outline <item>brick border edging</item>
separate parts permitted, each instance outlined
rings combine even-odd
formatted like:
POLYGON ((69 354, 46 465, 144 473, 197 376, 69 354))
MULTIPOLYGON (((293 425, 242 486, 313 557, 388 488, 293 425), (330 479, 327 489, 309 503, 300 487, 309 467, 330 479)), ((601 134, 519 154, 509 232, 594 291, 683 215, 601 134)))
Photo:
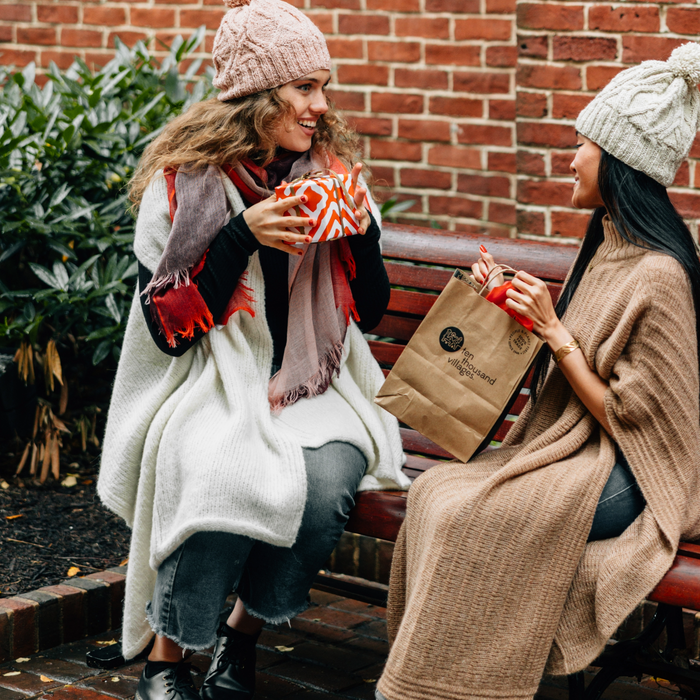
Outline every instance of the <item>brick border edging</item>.
MULTIPOLYGON (((67 643, 76 641, 121 627, 127 565, 84 576, 66 579, 58 585, 47 586, 8 598, 0 598, 0 663, 20 657, 27 656, 67 643)), ((394 544, 344 531, 325 568, 335 573, 387 584, 394 544)))
POLYGON ((70 578, 57 585, 47 586, 9 598, 0 599, 0 662, 34 654, 65 643, 77 641, 121 626, 126 574, 126 565, 109 569, 82 577, 70 578))

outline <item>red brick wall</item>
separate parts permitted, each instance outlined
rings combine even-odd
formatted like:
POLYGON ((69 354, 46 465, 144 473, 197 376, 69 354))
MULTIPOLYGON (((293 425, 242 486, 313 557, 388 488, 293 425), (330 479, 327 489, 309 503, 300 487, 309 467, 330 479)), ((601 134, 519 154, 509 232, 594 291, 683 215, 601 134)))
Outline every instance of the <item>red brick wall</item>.
MULTIPOLYGON (((575 140, 573 126, 576 114, 618 70, 647 58, 666 58, 674 47, 700 33, 700 9, 696 4, 635 2, 617 4, 507 0, 295 0, 326 34, 336 68, 332 94, 362 135, 365 153, 373 168, 380 195, 393 194, 416 202, 401 220, 499 236, 547 236, 572 241, 581 236, 588 216, 570 209, 571 176, 568 169, 575 140)), ((204 23, 208 28, 205 49, 209 50, 224 7, 218 0, 119 0, 105 2, 33 0, 0 1, 0 64, 24 65, 32 59, 45 68, 51 60, 65 68, 76 54, 93 64, 105 62, 116 35, 130 45, 141 37, 167 41, 204 23)), ((700 208, 700 193, 695 190, 695 158, 700 157, 700 147, 696 146, 689 163, 682 168, 671 195, 696 232, 700 208)))
MULTIPOLYGON (((694 3, 671 2, 663 3, 639 2, 582 4, 575 2, 517 2, 518 52, 516 107, 517 149, 517 228, 520 235, 563 237, 581 237, 585 231, 587 216, 570 208, 571 175, 568 168, 572 158, 573 124, 578 113, 615 74, 624 68, 649 59, 666 60, 675 47, 689 40, 696 40, 700 29, 700 8, 694 3)), ((670 192, 675 205, 687 220, 697 239, 697 219, 700 215, 700 193, 696 189, 696 165, 700 150, 697 140, 688 163, 683 165, 670 192)))

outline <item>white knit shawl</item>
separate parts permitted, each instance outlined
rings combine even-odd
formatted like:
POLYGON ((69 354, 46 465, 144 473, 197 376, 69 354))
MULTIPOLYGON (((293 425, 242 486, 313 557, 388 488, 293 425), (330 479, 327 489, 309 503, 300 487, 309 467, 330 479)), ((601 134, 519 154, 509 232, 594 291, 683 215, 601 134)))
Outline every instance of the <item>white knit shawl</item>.
MULTIPOLYGON (((305 420, 313 419, 313 430, 300 433, 293 428, 293 406, 277 417, 270 413, 267 390, 273 346, 265 315, 264 282, 257 252, 250 257, 247 282, 255 300, 255 317, 238 311, 225 326, 215 328, 179 358, 166 355, 155 346, 145 322, 138 293, 134 296, 109 410, 97 492, 106 506, 124 518, 133 529, 127 577, 122 647, 126 658, 131 658, 144 648, 152 634, 145 615, 145 607, 153 593, 158 565, 195 531, 223 531, 241 534, 279 546, 291 547, 296 538, 306 501, 306 477, 302 447, 315 447, 337 439, 351 442, 363 451, 369 465, 359 489, 408 488, 409 480, 400 470, 404 460, 397 420, 372 403, 384 377, 359 329, 352 321, 347 332, 341 370, 326 395, 298 402, 305 420), (336 414, 339 406, 348 419, 327 420, 329 410, 336 414)), ((165 179, 157 176, 146 191, 140 209, 134 246, 138 260, 153 272, 156 268, 171 229, 165 179)), ((222 179, 235 216, 245 208, 238 192, 222 172, 222 179)))

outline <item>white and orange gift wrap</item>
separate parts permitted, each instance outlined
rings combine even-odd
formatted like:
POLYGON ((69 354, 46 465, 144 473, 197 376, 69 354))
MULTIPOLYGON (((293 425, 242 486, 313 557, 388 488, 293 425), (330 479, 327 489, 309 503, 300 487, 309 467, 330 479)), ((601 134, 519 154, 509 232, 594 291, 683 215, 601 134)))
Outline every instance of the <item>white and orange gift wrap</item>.
POLYGON ((326 170, 311 173, 290 183, 281 185, 274 189, 278 200, 296 196, 306 195, 307 201, 285 212, 285 216, 307 216, 315 220, 315 226, 297 227, 299 233, 312 236, 311 244, 358 234, 359 223, 354 213, 355 205, 353 200, 354 184, 350 174, 342 174, 326 170))

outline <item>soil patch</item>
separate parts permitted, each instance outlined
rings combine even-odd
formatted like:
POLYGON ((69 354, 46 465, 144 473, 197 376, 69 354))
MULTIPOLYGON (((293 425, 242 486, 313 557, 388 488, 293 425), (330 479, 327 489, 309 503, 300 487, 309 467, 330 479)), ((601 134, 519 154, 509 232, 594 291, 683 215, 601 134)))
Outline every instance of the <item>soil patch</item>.
POLYGON ((77 568, 79 572, 70 571, 72 575, 85 575, 122 564, 127 557, 130 531, 123 521, 102 506, 95 492, 99 450, 95 448, 87 452, 61 455, 61 480, 73 474, 76 485, 68 487, 50 478, 43 486, 32 479, 17 479, 13 477, 20 455, 13 451, 0 453, 0 597, 7 597, 64 581, 69 575, 69 570, 77 568))

